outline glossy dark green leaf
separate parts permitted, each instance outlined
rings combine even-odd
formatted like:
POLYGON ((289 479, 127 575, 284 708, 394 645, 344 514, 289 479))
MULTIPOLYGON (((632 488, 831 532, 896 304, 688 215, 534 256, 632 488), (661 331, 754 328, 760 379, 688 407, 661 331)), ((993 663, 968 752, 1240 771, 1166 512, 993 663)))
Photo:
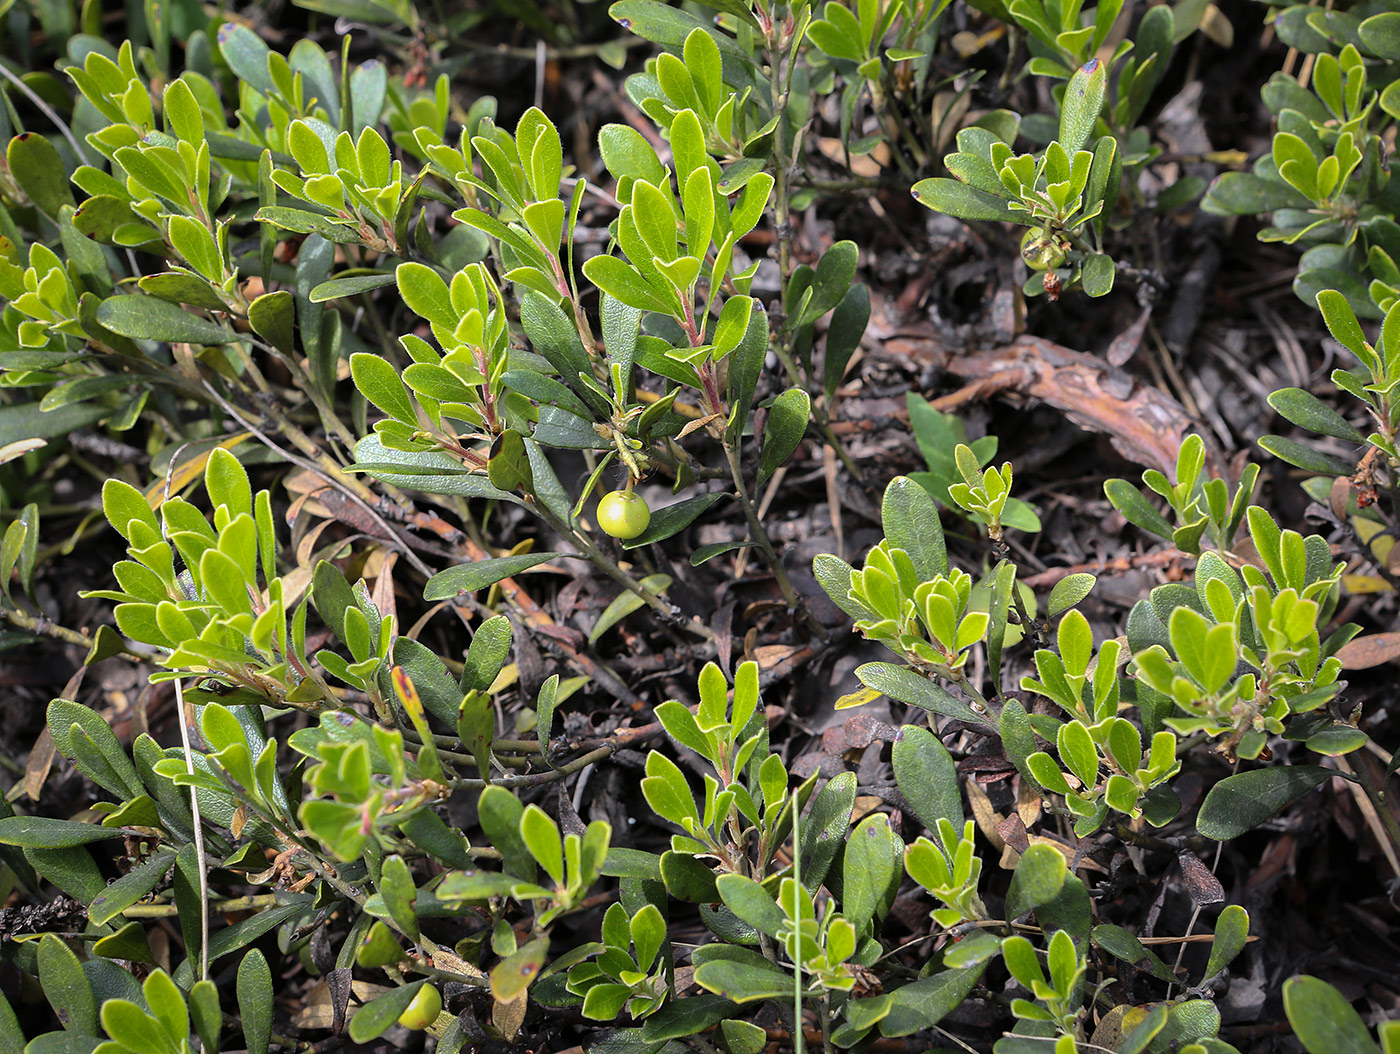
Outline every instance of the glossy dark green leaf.
POLYGON ((130 797, 142 793, 142 785, 136 770, 107 721, 94 710, 72 700, 56 699, 50 703, 46 715, 48 727, 55 746, 62 755, 77 761, 77 752, 72 743, 72 732, 76 727, 86 733, 92 745, 101 754, 103 779, 98 779, 99 774, 95 767, 83 772, 115 796, 130 797))
POLYGON ((1265 821, 1277 811, 1334 776, 1336 772, 1318 766, 1296 765, 1270 767, 1236 774, 1225 778, 1211 788, 1202 805, 1197 821, 1197 828, 1203 836, 1219 841, 1235 838, 1265 821))
POLYGON ((852 831, 842 858, 842 912, 860 934, 874 918, 883 917, 892 902, 894 892, 903 874, 903 840, 891 829, 889 817, 881 812, 866 817, 852 831))
MULTIPOLYGON (((858 250, 854 242, 845 240, 833 243, 822 255, 811 281, 811 296, 800 318, 794 321, 796 326, 809 325, 836 307, 851 290, 858 261, 858 250)), ((796 305, 788 305, 790 309, 796 305)))
POLYGON ((1259 446, 1280 459, 1306 471, 1326 475, 1348 475, 1356 471, 1355 462, 1329 454, 1311 445, 1276 435, 1265 435, 1258 439, 1259 446))
POLYGON ((296 350, 295 333, 295 305, 292 293, 284 289, 258 296, 250 305, 248 312, 249 322, 255 332, 275 348, 288 356, 294 355, 296 350))
POLYGON ((554 552, 520 554, 498 558, 486 559, 460 565, 434 575, 425 586, 424 598, 431 601, 447 599, 468 592, 474 592, 551 560, 563 558, 568 555, 554 552))
POLYGON ((686 528, 716 502, 728 496, 725 491, 713 491, 694 496, 653 511, 647 529, 639 537, 621 542, 625 549, 633 549, 670 538, 686 528))
POLYGON ((528 492, 533 490, 533 474, 527 449, 521 434, 513 429, 506 429, 494 441, 488 467, 488 477, 493 485, 504 491, 523 491, 528 492))
POLYGON ((691 566, 699 566, 723 554, 745 548, 754 547, 757 543, 744 540, 712 543, 700 546, 693 550, 690 557, 691 566))
POLYGON ((1172 526, 1143 495, 1141 491, 1126 480, 1116 479, 1105 480, 1104 487, 1105 495, 1111 504, 1131 523, 1160 537, 1170 540, 1173 532, 1172 526))
POLYGON ((833 861, 845 842, 849 829, 856 796, 856 778, 853 772, 845 771, 840 773, 828 781, 813 801, 807 815, 800 820, 801 881, 810 892, 815 892, 824 881, 833 861))
POLYGON ((659 1010, 646 1018, 641 1029, 642 1037, 649 1043, 678 1039, 701 1032, 726 1019, 734 1016, 739 1008, 738 1004, 715 994, 703 992, 681 999, 671 1000, 659 1010))
MULTIPOLYGON (((61 848, 24 847, 24 857, 41 876, 79 902, 89 903, 106 888, 106 881, 89 850, 80 845, 61 848)), ((113 834, 117 832, 106 829, 113 834)))

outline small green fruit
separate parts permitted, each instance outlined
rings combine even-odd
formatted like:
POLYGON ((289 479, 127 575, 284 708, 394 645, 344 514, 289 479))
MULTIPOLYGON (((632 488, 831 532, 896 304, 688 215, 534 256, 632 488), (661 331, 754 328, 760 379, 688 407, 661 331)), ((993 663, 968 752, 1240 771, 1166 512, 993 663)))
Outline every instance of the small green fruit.
POLYGON ((424 984, 417 992, 412 1001, 398 1019, 399 1024, 411 1030, 423 1030, 433 1023, 442 1012, 443 1006, 441 995, 432 984, 424 984))
POLYGON ((1021 243, 1021 256, 1032 271, 1045 271, 1060 267, 1064 264, 1069 246, 1067 240, 1057 233, 1050 233, 1043 228, 1031 227, 1024 233, 1021 243))
POLYGON ((626 540, 637 538, 647 529, 651 518, 650 509, 643 499, 632 491, 617 490, 605 495, 597 505, 597 518, 600 528, 611 536, 626 540))

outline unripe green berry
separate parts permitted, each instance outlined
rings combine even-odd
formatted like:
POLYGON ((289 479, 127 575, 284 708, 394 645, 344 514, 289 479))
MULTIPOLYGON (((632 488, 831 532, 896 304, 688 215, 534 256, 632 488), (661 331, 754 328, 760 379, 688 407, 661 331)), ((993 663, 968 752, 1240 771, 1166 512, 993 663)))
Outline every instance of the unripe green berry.
POLYGON ((1024 234, 1021 243, 1021 256, 1032 271, 1045 271, 1060 267, 1065 263, 1068 246, 1066 240, 1060 235, 1047 232, 1044 228, 1031 227, 1024 234))
POLYGON ((423 1030, 436 1021, 442 1010, 443 1006, 441 995, 432 984, 424 984, 417 992, 412 1001, 399 1017, 399 1024, 411 1030, 423 1030))
POLYGON ((599 526, 604 532, 614 537, 625 540, 637 538, 648 528, 652 514, 645 501, 632 491, 618 490, 605 495, 598 503, 596 516, 599 526))

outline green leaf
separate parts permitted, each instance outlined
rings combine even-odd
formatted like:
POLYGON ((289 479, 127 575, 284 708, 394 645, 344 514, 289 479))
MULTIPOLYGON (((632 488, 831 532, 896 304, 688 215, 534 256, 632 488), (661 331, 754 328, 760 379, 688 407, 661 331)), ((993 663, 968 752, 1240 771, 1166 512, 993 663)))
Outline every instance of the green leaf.
MULTIPOLYGON (((609 604, 599 617, 590 632, 589 638, 590 642, 595 642, 609 629, 628 615, 642 607, 646 602, 639 596, 631 592, 623 592, 609 604)), ((652 574, 641 580, 641 585, 654 593, 663 593, 673 583, 671 576, 664 574, 652 574)))
POLYGON ((512 642, 512 631, 509 618, 499 615, 488 619, 479 626, 474 634, 465 659, 460 689, 464 692, 475 690, 485 692, 499 675, 509 655, 512 642))
POLYGON ((1111 505, 1116 509, 1132 524, 1168 540, 1173 537, 1173 527, 1143 495, 1141 491, 1126 480, 1116 479, 1105 480, 1104 492, 1111 505))
POLYGON ((1005 199, 977 189, 955 180, 942 177, 921 180, 914 185, 912 192, 915 199, 930 209, 965 220, 1002 221, 1016 221, 1020 214, 1013 212, 1005 199))
POLYGON ((725 81, 729 84, 739 83, 736 79, 740 67, 752 68, 753 58, 738 46, 732 37, 715 31, 708 22, 686 11, 657 4, 650 0, 620 0, 609 8, 609 15, 620 25, 634 34, 652 42, 681 51, 686 38, 694 29, 699 28, 712 36, 725 63, 725 81))
POLYGON ((1030 846, 1017 863, 1007 895, 1006 917, 1013 920, 1036 908, 1053 901, 1060 893, 1065 883, 1067 866, 1064 856, 1056 849, 1048 845, 1038 843, 1030 846))
POLYGON ((1081 266, 1080 279, 1085 293, 1091 297, 1101 297, 1109 293, 1113 288, 1115 273, 1115 266, 1112 258, 1105 254, 1098 253, 1088 257, 1081 266))
POLYGON ((906 476, 897 476, 886 486, 882 501, 882 520, 890 546, 907 552, 921 581, 930 581, 938 576, 947 574, 949 567, 945 540, 938 509, 933 499, 923 486, 906 476))
POLYGON ((903 874, 903 840, 892 830, 888 815, 875 813, 862 820, 850 835, 842 860, 842 912, 860 934, 875 917, 883 917, 892 903, 894 893, 903 874))
POLYGON ((526 807, 522 815, 520 827, 522 839, 538 864, 542 867, 557 886, 562 887, 565 879, 563 849, 557 824, 534 803, 526 807))
POLYGON ((932 712, 980 726, 990 727, 988 718, 977 713, 969 705, 910 669, 883 662, 874 662, 861 665, 856 672, 862 684, 902 702, 921 707, 932 712))
POLYGON ((350 358, 351 374, 357 389, 371 403, 392 418, 416 429, 419 425, 418 417, 406 387, 395 367, 379 355, 370 353, 355 353, 350 358))
POLYGON ((7 161, 14 180, 40 211, 57 223, 63 207, 76 205, 70 189, 69 175, 58 151, 46 136, 31 132, 24 132, 11 138, 7 151, 7 161))
POLYGON ((484 498, 523 504, 518 496, 492 486, 486 476, 471 474, 460 461, 439 450, 403 451, 384 446, 378 435, 369 435, 355 445, 356 470, 366 472, 387 483, 407 490, 472 498, 484 498))
POLYGON ((830 779, 813 802, 807 816, 801 823, 801 880, 810 892, 815 892, 825 879, 830 866, 845 842, 856 797, 856 778, 853 772, 845 771, 830 779))
POLYGON ((57 849, 75 847, 98 841, 122 837, 120 829, 106 828, 97 825, 38 816, 12 816, 0 819, 0 844, 47 849, 57 849))
POLYGON ((1294 1031, 1310 1054, 1376 1054, 1377 1048, 1360 1016, 1342 994, 1330 984, 1312 976, 1302 975, 1290 978, 1283 986, 1285 1012, 1294 1031))
POLYGON ((905 1036, 930 1028, 961 1004, 981 977, 984 967, 980 964, 966 969, 948 970, 903 986, 890 994, 889 1009, 878 1025, 881 1035, 889 1038, 905 1036))
POLYGON ((426 981, 420 980, 392 989, 359 1008, 351 1019, 348 1030, 351 1039, 357 1043, 367 1043, 381 1036, 407 1008, 426 981))
POLYGON ((249 1054, 268 1054, 274 1009, 271 972, 261 951, 255 949, 245 955, 239 965, 236 986, 238 1008, 246 1047, 249 1054))
POLYGON ((798 327, 811 324, 837 306, 851 289, 858 262, 858 249, 853 241, 843 240, 832 244, 822 255, 811 281, 811 295, 801 316, 794 324, 798 327))
POLYGON ((176 343, 220 345, 236 340, 236 335, 219 324, 186 311, 174 304, 147 295, 119 295, 103 300, 97 309, 96 318, 103 326, 119 335, 137 339, 176 343))
POLYGON ((1179 980, 1168 966, 1154 953, 1147 948, 1129 931, 1119 926, 1106 924, 1097 926, 1092 930, 1092 940, 1095 945, 1112 955, 1159 979, 1172 983, 1179 980))
POLYGON ((1059 143, 1071 157, 1084 147, 1092 133, 1102 107, 1107 84, 1108 64, 1097 58, 1091 58, 1072 76, 1064 93, 1058 139, 1059 143))
MULTIPOLYGON (((716 885, 716 873, 692 854, 673 851, 668 851, 660 857, 660 873, 667 892, 676 899, 691 903, 712 903, 723 898, 716 885)), ((741 918, 754 923, 730 905, 741 918)))
POLYGON ((284 289, 258 296, 250 305, 248 312, 249 323, 257 334, 278 350, 290 356, 295 354, 295 306, 293 294, 284 289))
POLYGON ((792 388, 779 395, 769 409, 764 428, 764 436, 759 471, 758 486, 762 487, 778 468, 790 457, 804 437, 810 413, 811 397, 804 389, 792 388))
POLYGON ((726 438, 733 445, 737 445, 748 421, 755 389, 769 348, 769 324, 766 312, 759 310, 751 313, 745 333, 729 359, 728 396, 731 408, 730 418, 726 428, 726 438))
POLYGON ((1281 460, 1309 472, 1330 476, 1349 475, 1357 468, 1354 463, 1327 453, 1312 446, 1283 437, 1272 435, 1264 435, 1257 440, 1260 447, 1281 460))
POLYGON ((1335 775, 1334 771, 1317 766, 1295 765, 1266 768, 1236 774, 1228 777, 1213 786, 1206 796, 1197 820, 1197 829, 1204 836, 1219 841, 1235 838, 1263 822, 1283 807, 1335 775))
POLYGON ((1095 575, 1087 573, 1073 573, 1064 577, 1052 587, 1047 603, 1047 618, 1052 619, 1076 605, 1086 597, 1092 589, 1096 581, 1095 575))
MULTIPOLYGON (((70 740, 75 729, 81 730, 100 754, 103 762, 101 776, 89 766, 79 765, 80 770, 112 794, 127 798, 142 794, 143 788, 139 776, 108 722, 92 709, 70 700, 54 699, 47 709, 47 723, 55 746, 63 756, 78 762, 77 753, 70 740)), ((144 499, 136 492, 140 507, 147 510, 144 499)), ((111 484, 118 481, 110 480, 104 488, 104 499, 111 484)))
POLYGON ((569 554, 554 552, 538 552, 481 560, 450 568, 433 576, 425 586, 424 598, 430 601, 449 599, 463 593, 474 592, 551 560, 566 558, 569 554))
POLYGON ((89 906, 89 917, 94 923, 105 924, 118 916, 126 909, 151 892, 164 877, 175 859, 175 852, 163 850, 153 854, 144 862, 110 884, 89 906))
POLYGON ((115 1043, 128 1050, 138 1051, 169 1052, 175 1049, 161 1022, 132 1002, 124 999, 112 999, 104 1003, 101 1012, 102 1026, 115 1043))
POLYGON ((852 285, 833 312, 827 329, 825 355, 823 362, 823 385, 828 404, 833 399, 850 359, 857 348, 868 324, 870 313, 870 295, 868 287, 862 284, 852 285))
POLYGON ((929 729, 906 724, 901 729, 892 749, 892 760, 896 783, 915 814, 923 825, 933 833, 939 830, 938 820, 947 818, 955 830, 962 830, 964 813, 956 767, 948 751, 929 729))
POLYGON ((1217 920, 1210 955, 1202 980, 1207 981, 1214 977, 1228 966, 1247 944, 1249 925, 1248 912, 1241 906, 1232 904, 1224 908, 1217 920))
POLYGON ((638 310, 652 311, 667 315, 675 314, 680 306, 674 292, 661 290, 653 286, 631 265, 617 257, 600 255, 586 260, 582 266, 584 276, 606 295, 623 304, 638 310))
POLYGON ((1269 394, 1268 404, 1283 417, 1292 423, 1316 433, 1346 440, 1357 444, 1365 442, 1365 436, 1333 409, 1309 392, 1298 388, 1284 388, 1269 394))
POLYGON ((417 891, 414 881, 402 857, 396 853, 384 858, 378 885, 378 890, 392 919, 401 932, 413 940, 418 940, 419 930, 415 906, 417 891))
POLYGON ((686 528, 716 502, 728 496, 725 491, 714 491, 690 497, 654 511, 646 531, 637 537, 622 542, 622 547, 629 550, 670 538, 686 528))
POLYGON ((97 1036, 98 1010, 91 984, 85 975, 82 966, 74 952, 56 934, 46 933, 40 938, 37 954, 38 976, 46 998, 66 1031, 80 1036, 97 1036))
POLYGON ((395 274, 374 273, 333 279, 321 283, 310 289, 309 300, 313 303, 321 303, 369 292, 387 286, 395 284, 396 278, 395 274))
POLYGON ((269 48, 254 32, 242 25, 230 22, 220 25, 217 36, 220 51, 237 78, 266 95, 276 90, 268 71, 269 48))
POLYGON ((704 962, 695 969, 694 981, 706 990, 739 1004, 791 995, 793 988, 793 978, 779 967, 758 956, 743 961, 729 960, 712 960, 704 962))
POLYGON ((699 993, 685 998, 670 1001, 655 1013, 647 1017, 641 1029, 643 1038, 649 1043, 658 1043, 693 1035, 703 1031, 718 1023, 728 1023, 738 1009, 738 1004, 711 993, 699 993))

